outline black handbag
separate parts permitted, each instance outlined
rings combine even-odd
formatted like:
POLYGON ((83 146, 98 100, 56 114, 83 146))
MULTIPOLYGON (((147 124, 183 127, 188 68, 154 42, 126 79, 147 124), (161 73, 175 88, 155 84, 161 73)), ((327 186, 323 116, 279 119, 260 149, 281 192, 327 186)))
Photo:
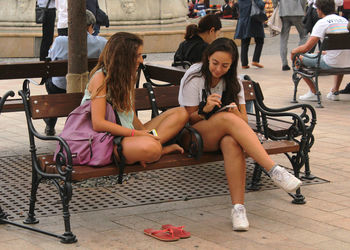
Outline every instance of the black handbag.
POLYGON ((50 0, 49 0, 46 6, 47 7, 39 7, 37 2, 36 1, 35 17, 35 22, 38 24, 42 24, 44 19, 45 13, 48 9, 49 3, 52 1, 50 0))
POLYGON ((260 9, 255 2, 255 0, 252 0, 251 12, 250 15, 251 19, 255 20, 255 21, 263 23, 264 22, 268 20, 266 13, 264 9, 260 9))
POLYGON ((109 26, 109 18, 107 14, 99 8, 96 11, 96 24, 98 24, 104 26, 108 28, 109 26))

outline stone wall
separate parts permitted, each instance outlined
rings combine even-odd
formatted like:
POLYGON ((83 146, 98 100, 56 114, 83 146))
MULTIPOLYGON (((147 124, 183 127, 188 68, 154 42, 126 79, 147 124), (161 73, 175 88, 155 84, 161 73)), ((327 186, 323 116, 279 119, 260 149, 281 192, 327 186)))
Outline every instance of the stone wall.
MULTIPOLYGON (((108 15, 110 19, 111 25, 124 25, 147 24, 152 24, 171 23, 184 21, 187 13, 187 4, 186 0, 99 0, 100 8, 104 10, 108 15)), ((36 0, 0 0, 0 27, 5 26, 13 26, 26 27, 37 26, 34 22, 36 0)))

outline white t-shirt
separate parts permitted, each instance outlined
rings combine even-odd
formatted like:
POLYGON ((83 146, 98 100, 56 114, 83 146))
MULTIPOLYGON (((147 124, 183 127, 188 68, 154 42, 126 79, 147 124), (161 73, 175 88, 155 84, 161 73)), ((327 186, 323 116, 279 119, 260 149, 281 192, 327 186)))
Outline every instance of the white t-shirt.
MULTIPOLYGON (((184 76, 181 80, 180 88, 179 92, 178 101, 181 106, 198 106, 202 99, 202 89, 205 89, 205 81, 204 76, 198 76, 193 77, 190 81, 185 84, 184 83, 190 74, 195 73, 200 71, 202 63, 196 63, 191 66, 186 72, 184 76)), ((222 94, 225 89, 225 84, 222 78, 215 87, 210 89, 211 93, 212 94, 216 93, 222 96, 222 94)), ((238 80, 242 90, 238 94, 238 98, 239 104, 245 104, 244 90, 243 88, 242 81, 238 80)))
POLYGON ((57 28, 59 29, 68 28, 68 21, 67 4, 67 0, 56 0, 57 17, 57 28))
MULTIPOLYGON (((38 0, 37 2, 39 7, 46 7, 47 4, 49 0, 38 0)), ((51 0, 48 6, 48 8, 55 8, 55 0, 51 0)))
MULTIPOLYGON (((311 35, 315 37, 319 37, 322 42, 326 34, 333 33, 347 33, 349 32, 347 28, 348 20, 335 14, 331 14, 326 16, 318 21, 316 23, 313 28, 311 35)), ((329 50, 323 57, 326 64, 331 67, 340 68, 350 67, 350 50, 329 50)))

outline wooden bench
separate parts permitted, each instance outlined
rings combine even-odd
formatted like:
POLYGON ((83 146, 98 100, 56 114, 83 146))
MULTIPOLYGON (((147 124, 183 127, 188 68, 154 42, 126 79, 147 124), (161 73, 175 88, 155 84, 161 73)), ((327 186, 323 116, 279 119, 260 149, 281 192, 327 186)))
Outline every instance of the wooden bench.
MULTIPOLYGON (((58 60, 56 61, 49 61, 27 62, 5 63, 0 63, 0 80, 14 79, 37 78, 46 78, 56 76, 64 76, 67 74, 68 66, 68 60, 58 60)), ((24 111, 23 101, 19 98, 14 98, 12 99, 8 99, 4 102, 2 112, 11 112, 24 111)), ((97 63, 98 58, 88 59, 88 70, 90 71, 97 63)), ((0 95, 0 102, 2 98, 0 95)))
POLYGON ((298 102, 296 98, 297 92, 297 88, 299 83, 302 78, 307 78, 311 80, 315 86, 318 102, 317 108, 318 107, 322 108, 320 93, 319 88, 319 84, 318 80, 319 76, 335 75, 342 74, 350 74, 350 68, 334 68, 325 70, 320 68, 320 59, 323 52, 329 50, 350 50, 350 33, 341 33, 339 34, 327 34, 324 39, 321 46, 320 50, 317 55, 317 63, 316 67, 310 68, 301 65, 300 61, 296 59, 302 54, 299 53, 294 56, 293 61, 293 72, 292 79, 294 83, 294 91, 292 103, 296 103, 298 102))
MULTIPOLYGON (((306 129, 308 133, 308 137, 307 144, 305 148, 305 172, 302 178, 311 180, 315 178, 311 173, 310 169, 308 152, 309 152, 314 143, 313 129, 316 123, 316 112, 310 105, 306 104, 299 106, 291 106, 284 109, 271 109, 264 104, 264 97, 259 84, 254 81, 255 94, 255 98, 252 99, 255 108, 254 112, 248 114, 248 123, 253 130, 264 135, 267 138, 277 140, 280 138, 285 138, 291 131, 293 124, 290 120, 286 120, 281 117, 275 117, 263 115, 259 112, 257 105, 272 112, 285 112, 288 110, 298 109, 302 112, 298 113, 303 117, 309 120, 306 125, 306 129), (311 117, 307 117, 307 113, 311 115, 311 117)), ((148 83, 155 87, 161 87, 173 85, 180 85, 181 80, 186 70, 181 68, 161 65, 151 63, 147 63, 140 66, 145 78, 148 83)), ((251 81, 250 77, 246 75, 245 78, 251 81)), ((139 82, 136 83, 137 87, 139 86, 139 82)), ((152 113, 152 117, 156 116, 152 113)))
MULTIPOLYGON (((73 192, 71 183, 78 182, 90 178, 113 175, 117 175, 121 172, 115 164, 101 167, 81 166, 72 166, 72 160, 70 152, 67 145, 63 139, 58 136, 46 136, 37 132, 33 124, 33 120, 51 117, 65 117, 75 108, 79 105, 82 97, 82 93, 30 96, 29 83, 27 82, 19 93, 23 100, 29 133, 30 146, 32 157, 32 186, 28 216, 24 223, 30 224, 34 224, 38 222, 35 216, 35 203, 37 199, 36 193, 39 185, 42 180, 52 180, 58 188, 63 207, 63 215, 65 231, 62 235, 52 233, 45 231, 40 231, 46 234, 60 238, 61 242, 68 243, 76 242, 76 236, 72 233, 70 223, 69 203, 72 197, 73 192), (45 155, 37 155, 35 143, 37 139, 48 141, 58 141, 67 153, 67 159, 61 159, 53 160, 53 154, 45 155)), ((299 172, 305 161, 305 147, 309 139, 309 135, 304 121, 308 122, 313 119, 309 119, 305 108, 303 116, 288 111, 290 109, 284 109, 284 113, 278 112, 260 110, 260 106, 257 106, 263 116, 288 116, 293 122, 289 134, 274 140, 263 140, 262 145, 269 154, 286 154, 292 165, 295 176, 299 177, 299 172)), ((179 85, 173 85, 165 87, 158 87, 154 88, 152 93, 146 88, 140 88, 136 89, 135 103, 137 111, 155 109, 153 105, 157 105, 156 109, 165 109, 178 106, 177 96, 178 98, 179 85), (151 101, 150 96, 153 92, 154 98, 153 102, 151 101)), ((146 169, 139 164, 127 165, 124 171, 125 174, 135 172, 145 171, 164 168, 186 166, 224 160, 220 152, 213 152, 211 153, 203 153, 200 158, 190 157, 186 154, 177 154, 165 155, 159 162, 148 164, 146 169)), ((244 82, 246 98, 248 100, 255 100, 254 82, 244 82)), ((293 198, 294 203, 304 203, 304 197, 298 188, 295 194, 290 194, 293 198)), ((259 171, 260 167, 256 166, 254 173, 256 179, 259 177, 259 171)), ((200 151, 201 141, 195 143, 200 151)), ((269 124, 265 123, 262 125, 267 128, 269 124)), ((200 134, 199 137, 194 137, 201 140, 200 134)), ((299 109, 303 105, 298 105, 299 109)))

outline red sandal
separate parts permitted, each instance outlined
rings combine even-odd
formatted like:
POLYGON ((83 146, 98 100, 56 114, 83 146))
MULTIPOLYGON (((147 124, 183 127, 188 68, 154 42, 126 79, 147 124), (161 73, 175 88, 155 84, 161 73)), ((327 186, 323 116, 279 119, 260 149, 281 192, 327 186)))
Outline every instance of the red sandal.
POLYGON ((153 237, 159 240, 164 241, 170 242, 171 241, 176 241, 180 239, 179 237, 175 236, 175 235, 172 229, 168 228, 166 229, 160 230, 148 229, 144 229, 144 234, 148 235, 149 236, 153 237))
POLYGON ((162 229, 171 229, 176 237, 180 237, 178 238, 183 239, 191 237, 191 233, 187 231, 183 230, 184 226, 177 227, 170 224, 165 224, 167 225, 162 225, 162 229))

